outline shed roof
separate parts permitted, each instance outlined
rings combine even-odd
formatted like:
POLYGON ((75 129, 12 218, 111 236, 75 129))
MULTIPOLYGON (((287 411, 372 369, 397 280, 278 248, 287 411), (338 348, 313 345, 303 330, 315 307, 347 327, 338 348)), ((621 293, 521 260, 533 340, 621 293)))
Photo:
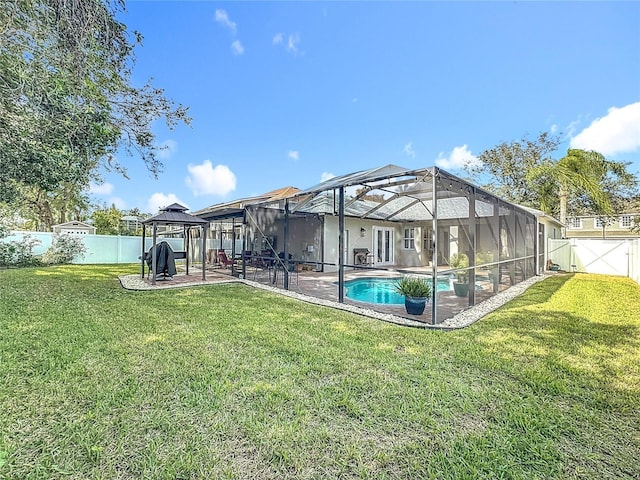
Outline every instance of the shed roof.
POLYGON ((67 221, 69 222, 59 223, 61 224, 52 225, 52 229, 54 227, 79 227, 84 228, 93 229, 97 228, 95 226, 85 222, 79 221, 67 221))

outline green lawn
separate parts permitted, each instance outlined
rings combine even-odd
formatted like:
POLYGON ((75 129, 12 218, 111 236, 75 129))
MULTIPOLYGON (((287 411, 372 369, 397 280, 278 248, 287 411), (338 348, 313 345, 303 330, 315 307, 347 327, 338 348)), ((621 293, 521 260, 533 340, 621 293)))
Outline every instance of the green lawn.
POLYGON ((237 284, 134 293, 121 289, 116 275, 137 270, 135 266, 70 266, 0 271, 0 479, 88 479, 423 478, 445 479, 484 478, 640 478, 640 287, 627 279, 592 275, 556 276, 534 285, 524 295, 469 328, 451 333, 405 328, 293 300, 237 284))

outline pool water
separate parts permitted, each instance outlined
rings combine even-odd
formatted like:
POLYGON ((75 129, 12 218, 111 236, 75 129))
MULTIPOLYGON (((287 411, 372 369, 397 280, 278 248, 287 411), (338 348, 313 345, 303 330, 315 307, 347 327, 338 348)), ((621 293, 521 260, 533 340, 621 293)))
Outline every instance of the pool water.
MULTIPOLYGON (((345 282, 345 295, 350 299, 362 302, 391 305, 404 305, 405 297, 397 292, 395 288, 396 281, 400 278, 375 278, 362 278, 345 282)), ((451 291, 450 278, 438 278, 437 291, 451 291)))

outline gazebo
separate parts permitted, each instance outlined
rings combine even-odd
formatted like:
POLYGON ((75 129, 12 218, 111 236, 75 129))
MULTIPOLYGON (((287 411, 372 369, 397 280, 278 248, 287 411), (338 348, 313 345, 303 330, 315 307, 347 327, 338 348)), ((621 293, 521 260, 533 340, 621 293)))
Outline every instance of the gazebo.
MULTIPOLYGON (((189 250, 188 233, 191 227, 196 227, 200 228, 202 232, 201 237, 202 245, 201 249, 202 259, 202 280, 206 279, 205 267, 206 261, 206 234, 209 225, 208 221, 196 216, 186 213, 187 208, 175 203, 160 210, 160 213, 142 222, 142 244, 141 267, 141 277, 144 278, 145 246, 146 229, 148 225, 152 225, 152 242, 151 251, 155 251, 157 240, 157 229, 158 225, 181 225, 183 228, 184 249, 186 261, 186 274, 189 275, 189 250)), ((156 268, 156 255, 152 255, 152 270, 154 274, 151 281, 155 286, 156 280, 155 276, 156 268)))

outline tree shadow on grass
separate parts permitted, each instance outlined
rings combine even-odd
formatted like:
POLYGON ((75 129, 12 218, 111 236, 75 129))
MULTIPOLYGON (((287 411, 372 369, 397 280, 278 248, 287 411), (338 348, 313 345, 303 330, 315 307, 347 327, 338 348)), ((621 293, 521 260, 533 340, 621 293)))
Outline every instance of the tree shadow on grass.
POLYGON ((476 347, 480 349, 480 356, 492 370, 501 371, 539 391, 552 394, 565 393, 570 395, 587 393, 594 398, 608 398, 607 402, 613 405, 626 402, 625 397, 633 392, 640 393, 640 387, 628 371, 636 365, 640 357, 640 326, 633 324, 622 325, 594 321, 562 311, 536 312, 534 317, 530 312, 512 311, 502 313, 499 326, 476 336, 476 347))
POLYGON ((542 304, 550 300, 553 295, 564 286, 567 281, 568 281, 575 276, 572 274, 565 274, 561 275, 555 275, 535 284, 528 288, 524 294, 507 303, 504 308, 507 309, 519 308, 542 304))
MULTIPOLYGON (((632 310, 628 318, 621 317, 619 308, 610 318, 589 313, 579 314, 571 311, 570 302, 568 310, 557 307, 551 298, 560 292, 573 275, 561 275, 552 277, 529 288, 525 294, 502 307, 473 328, 475 335, 473 343, 462 347, 476 358, 480 367, 500 371, 547 392, 571 391, 577 387, 589 389, 594 396, 601 397, 603 392, 610 392, 614 398, 620 392, 622 398, 634 391, 640 393, 635 366, 640 360, 640 326, 637 316, 632 310)), ((586 291, 586 301, 598 289, 586 291)))

